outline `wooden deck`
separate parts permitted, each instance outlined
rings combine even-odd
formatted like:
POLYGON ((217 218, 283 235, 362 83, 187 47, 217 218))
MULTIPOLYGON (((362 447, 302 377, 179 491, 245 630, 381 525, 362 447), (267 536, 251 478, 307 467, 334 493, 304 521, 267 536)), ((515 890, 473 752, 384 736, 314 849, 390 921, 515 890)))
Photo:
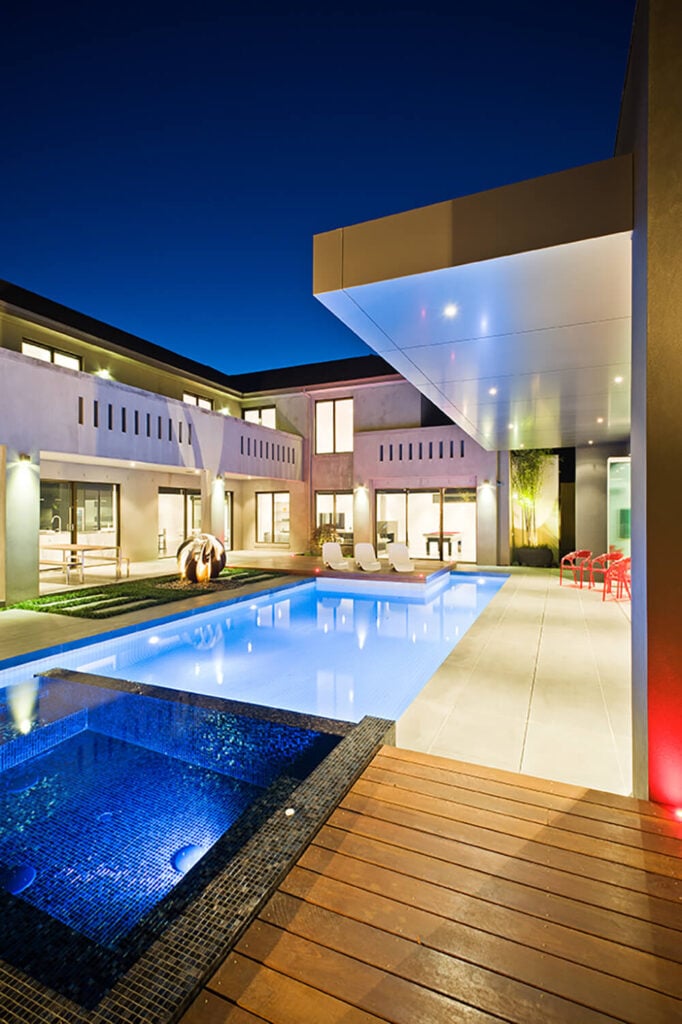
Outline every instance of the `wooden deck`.
POLYGON ((643 802, 387 747, 376 757, 182 1019, 182 1024, 346 1024, 445 1024, 494 1021, 547 1024, 625 1021, 635 1024, 671 1024, 682 1021, 682 825, 667 809, 643 802))

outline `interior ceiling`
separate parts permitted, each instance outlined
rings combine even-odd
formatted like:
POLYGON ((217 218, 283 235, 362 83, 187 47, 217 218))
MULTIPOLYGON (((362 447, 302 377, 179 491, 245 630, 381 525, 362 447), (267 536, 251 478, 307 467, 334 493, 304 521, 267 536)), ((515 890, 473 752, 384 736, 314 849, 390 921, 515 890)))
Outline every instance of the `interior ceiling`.
POLYGON ((497 450, 524 447, 569 447, 629 440, 630 424, 631 322, 631 232, 625 232, 316 295, 319 299, 370 346, 486 449, 497 450))

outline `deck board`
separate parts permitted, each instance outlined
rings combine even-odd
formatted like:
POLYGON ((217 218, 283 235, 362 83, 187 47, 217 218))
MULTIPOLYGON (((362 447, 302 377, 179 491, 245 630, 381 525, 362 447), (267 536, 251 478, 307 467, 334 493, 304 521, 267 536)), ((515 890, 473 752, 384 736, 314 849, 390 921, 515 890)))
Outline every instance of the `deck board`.
POLYGON ((615 1020, 638 1024, 666 1024, 682 1020, 682 824, 664 807, 392 748, 384 748, 349 792, 186 1013, 181 1024, 318 1024, 427 1024, 506 1021, 522 1024, 593 1024, 615 1020))

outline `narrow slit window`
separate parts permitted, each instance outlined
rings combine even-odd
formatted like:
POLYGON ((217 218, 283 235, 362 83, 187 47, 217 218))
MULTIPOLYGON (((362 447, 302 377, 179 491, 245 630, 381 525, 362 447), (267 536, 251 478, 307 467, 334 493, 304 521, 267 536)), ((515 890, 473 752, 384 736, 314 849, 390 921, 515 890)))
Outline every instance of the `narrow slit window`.
POLYGON ((413 444, 409 442, 408 447, 408 459, 410 462, 413 458, 413 444))
POLYGON ((383 444, 379 444, 379 461, 383 463, 384 457, 384 448, 383 444))
POLYGON ((442 459, 444 454, 444 446, 443 441, 439 441, 439 458, 442 459))
POLYGON ((78 421, 79 425, 82 425, 84 421, 84 402, 83 398, 79 396, 78 401, 78 421))
POLYGON ((460 442, 460 457, 464 457, 464 441, 463 438, 460 442))
POLYGON ((108 403, 108 429, 113 431, 113 405, 108 403))
POLYGON ((178 421, 178 444, 182 444, 183 425, 182 421, 178 421))
POLYGON ((127 433, 127 411, 124 406, 121 410, 121 430, 123 433, 127 433))
POLYGON ((151 436, 151 414, 147 412, 146 417, 146 435, 149 439, 151 436))
POLYGON ((93 402, 93 426, 97 428, 99 425, 99 403, 96 399, 93 402))
POLYGON ((168 424, 168 441, 172 443, 173 437, 172 421, 169 417, 168 424))
POLYGON ((161 440, 163 436, 163 428, 162 417, 158 415, 157 430, 158 439, 161 440))
POLYGON ((401 461, 403 460, 403 445, 401 442, 398 446, 398 460, 401 461))
POLYGON ((140 424, 139 423, 139 411, 135 409, 134 414, 134 434, 138 436, 140 431, 139 428, 140 424))

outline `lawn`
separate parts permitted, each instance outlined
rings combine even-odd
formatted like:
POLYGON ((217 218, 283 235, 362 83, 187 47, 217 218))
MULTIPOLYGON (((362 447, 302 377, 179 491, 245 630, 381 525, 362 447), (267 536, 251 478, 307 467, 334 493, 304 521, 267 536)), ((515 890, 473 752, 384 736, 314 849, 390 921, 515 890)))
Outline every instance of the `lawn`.
POLYGON ((247 584, 276 578, 282 574, 257 570, 225 568, 216 579, 201 584, 179 581, 177 574, 138 580, 133 580, 60 592, 31 599, 9 606, 13 608, 93 619, 103 619, 128 611, 161 605, 208 593, 233 590, 247 584))

